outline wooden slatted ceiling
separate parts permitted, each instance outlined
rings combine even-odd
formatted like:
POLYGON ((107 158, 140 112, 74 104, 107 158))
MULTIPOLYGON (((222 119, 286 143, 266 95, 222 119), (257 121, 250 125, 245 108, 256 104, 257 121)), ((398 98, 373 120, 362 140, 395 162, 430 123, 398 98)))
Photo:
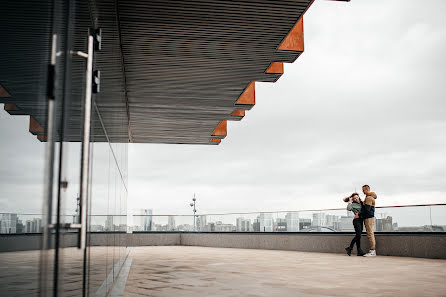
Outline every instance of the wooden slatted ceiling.
MULTIPOLYGON (((214 0, 157 0, 96 1, 96 10, 90 11, 87 0, 78 0, 76 10, 74 45, 78 50, 84 47, 86 29, 92 25, 90 12, 98 16, 94 25, 103 28, 103 50, 96 54, 96 68, 101 70, 101 93, 95 97, 96 105, 107 133, 113 142, 177 143, 218 144, 227 132, 226 120, 240 120, 255 103, 255 82, 275 82, 283 74, 283 62, 293 62, 303 51, 303 15, 313 0, 268 0, 246 1, 214 0), (223 124, 226 131, 220 135, 214 135, 216 131, 221 131, 223 124)), ((80 141, 81 108, 84 62, 73 60, 72 83, 72 95, 70 100, 71 116, 63 137, 66 141, 80 141)), ((38 108, 32 98, 16 96, 13 91, 8 102, 16 105, 22 113, 30 114, 40 127, 32 133, 41 133, 45 121, 34 111, 38 108)), ((106 141, 97 115, 94 125, 95 141, 106 141)), ((11 90, 24 90, 23 85, 5 86, 11 90)), ((31 34, 25 26, 22 35, 31 34)), ((12 24, 24 21, 11 19, 12 24)), ((39 140, 45 140, 44 135, 40 135, 39 140)), ((0 82, 3 74, 0 69, 0 82)))

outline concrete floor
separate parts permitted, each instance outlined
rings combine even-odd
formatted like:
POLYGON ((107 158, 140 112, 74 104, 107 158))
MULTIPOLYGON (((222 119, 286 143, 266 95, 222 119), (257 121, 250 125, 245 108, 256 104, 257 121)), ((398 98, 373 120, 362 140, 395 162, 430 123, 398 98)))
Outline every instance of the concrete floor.
POLYGON ((175 246, 134 247, 129 256, 133 261, 128 278, 124 296, 418 296, 446 296, 446 260, 378 256, 374 258, 369 258, 337 254, 315 253, 288 251, 218 248, 175 246))
MULTIPOLYGON (((379 256, 375 258, 368 258, 335 254, 270 250, 195 247, 189 246, 133 247, 129 255, 132 261, 123 296, 274 296, 446 296, 446 260, 436 260, 416 258, 390 257, 379 256)), ((38 296, 38 281, 39 271, 38 262, 40 251, 0 253, 0 296, 38 296)), ((90 249, 90 292, 96 292, 104 281, 117 259, 122 256, 123 248, 111 247, 95 247, 90 249)), ((64 254, 63 259, 64 274, 60 275, 63 284, 64 296, 79 296, 82 285, 82 264, 80 251, 74 248, 68 248, 64 254)))

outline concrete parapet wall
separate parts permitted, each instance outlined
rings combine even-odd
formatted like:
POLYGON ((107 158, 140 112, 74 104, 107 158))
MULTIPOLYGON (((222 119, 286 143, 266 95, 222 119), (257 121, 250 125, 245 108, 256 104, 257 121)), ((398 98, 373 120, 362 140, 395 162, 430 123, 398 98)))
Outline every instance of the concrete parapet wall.
MULTIPOLYGON (((193 233, 171 232, 128 233, 89 233, 90 246, 169 246, 176 245, 233 248, 288 250, 310 252, 345 253, 344 249, 351 241, 353 234, 331 233, 226 233, 193 233)), ((435 258, 446 259, 446 234, 412 233, 408 234, 400 233, 390 233, 386 234, 376 234, 377 250, 377 255, 435 258)), ((0 235, 0 252, 35 250, 41 249, 42 234, 18 234, 14 235, 0 235)), ((77 234, 66 234, 62 238, 64 247, 76 247, 77 239, 77 234)), ((367 251, 369 247, 367 238, 363 234, 362 241, 363 250, 367 251)))
POLYGON ((158 233, 152 232, 154 233, 135 233, 129 234, 129 240, 128 242, 129 246, 162 246, 181 245, 181 234, 172 232, 173 233, 158 233))
MULTIPOLYGON (((287 250, 310 252, 345 253, 345 247, 348 246, 353 236, 348 234, 322 234, 314 233, 310 234, 300 233, 283 234, 259 233, 183 233, 181 236, 181 244, 188 246, 202 246, 215 247, 238 248, 266 249, 287 250)), ((377 255, 435 258, 446 259, 446 234, 442 235, 435 234, 376 234, 377 250, 377 255)), ((369 247, 367 238, 364 234, 361 241, 364 252, 368 251, 369 247)))
MULTIPOLYGON (((423 258, 446 259, 446 234, 439 235, 435 234, 419 234, 415 235, 395 234, 380 234, 376 236, 377 253, 380 255, 396 256, 419 257, 423 258)), ((362 239, 367 241, 367 238, 362 239)))
POLYGON ((128 236, 132 234, 123 233, 119 233, 117 232, 115 233, 89 233, 88 235, 89 245, 94 246, 127 246, 128 240, 128 236))

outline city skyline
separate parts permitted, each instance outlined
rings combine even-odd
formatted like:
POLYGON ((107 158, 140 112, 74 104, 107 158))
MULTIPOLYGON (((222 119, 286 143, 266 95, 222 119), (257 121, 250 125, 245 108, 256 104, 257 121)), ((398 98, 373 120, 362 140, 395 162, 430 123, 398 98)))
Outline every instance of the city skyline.
MULTIPOLYGON (((353 232, 352 219, 352 212, 344 210, 344 214, 335 215, 323 212, 316 212, 305 214, 306 217, 300 217, 298 212, 281 213, 280 217, 278 213, 261 213, 249 216, 236 216, 213 218, 207 215, 197 215, 195 228, 192 222, 194 216, 162 216, 152 215, 152 209, 141 209, 140 213, 132 223, 123 222, 120 216, 101 216, 103 223, 93 220, 90 225, 90 232, 155 232, 160 231, 164 232, 173 231, 224 232, 353 232)), ((446 223, 418 224, 403 224, 391 216, 384 213, 377 215, 375 232, 446 232, 446 223)), ((4 214, 0 215, 0 234, 41 233, 42 229, 42 218, 23 216, 14 213, 4 214)))

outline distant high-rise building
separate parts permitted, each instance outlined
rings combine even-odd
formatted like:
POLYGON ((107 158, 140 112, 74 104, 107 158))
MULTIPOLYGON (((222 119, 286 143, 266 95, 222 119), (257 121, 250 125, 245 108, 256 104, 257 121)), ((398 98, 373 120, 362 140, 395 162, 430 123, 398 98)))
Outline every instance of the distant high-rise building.
POLYGON ((104 231, 104 227, 105 226, 96 224, 94 225, 90 225, 89 228, 90 226, 90 231, 93 232, 102 232, 104 231))
POLYGON ((34 233, 42 233, 42 219, 40 218, 34 218, 33 221, 33 227, 34 229, 33 228, 34 233))
POLYGON ((22 222, 22 220, 17 219, 16 229, 16 233, 25 233, 25 228, 22 222))
POLYGON ((286 231, 289 232, 297 232, 300 230, 299 225, 299 213, 287 213, 285 217, 286 221, 286 231))
POLYGON ((31 220, 27 220, 25 223, 25 233, 32 233, 33 225, 31 220))
POLYGON ((217 221, 215 224, 215 231, 218 232, 235 232, 237 227, 231 224, 225 224, 220 221, 217 221))
POLYGON ((313 213, 313 219, 312 226, 315 227, 320 227, 325 225, 325 213, 317 212, 318 213, 313 213))
POLYGON ((335 228, 337 222, 339 222, 339 216, 333 215, 325 215, 325 222, 324 226, 326 226, 330 227, 335 228))
POLYGON ((375 228, 377 232, 384 231, 393 231, 392 217, 390 216, 385 217, 387 218, 377 219, 376 220, 376 226, 375 228))
POLYGON ((105 222, 105 231, 110 232, 110 231, 114 231, 113 216, 107 216, 105 222))
POLYGON ((42 233, 42 220, 39 218, 34 218, 31 220, 27 220, 24 227, 24 232, 27 233, 42 233))
POLYGON ((253 231, 251 229, 251 220, 247 219, 243 221, 242 224, 242 231, 247 232, 253 231))
POLYGON ((152 227, 152 231, 169 231, 168 229, 168 225, 157 224, 153 224, 152 227))
POLYGON ((279 232, 286 232, 287 230, 287 220, 284 218, 277 218, 275 222, 273 222, 274 224, 274 231, 279 232))
POLYGON ((210 222, 207 226, 206 231, 210 232, 214 232, 216 231, 215 228, 215 224, 214 222, 210 222))
POLYGON ((270 213, 261 213, 259 217, 260 227, 260 232, 273 232, 273 223, 272 214, 270 213))
POLYGON ((256 232, 260 232, 260 218, 258 215, 257 217, 254 221, 252 225, 252 231, 256 232))
POLYGON ((185 224, 181 225, 178 225, 177 228, 178 231, 192 231, 194 230, 192 225, 190 224, 185 224))
POLYGON ((169 216, 168 219, 168 228, 167 228, 168 230, 166 231, 175 231, 175 217, 173 216, 169 216))
POLYGON ((236 219, 236 231, 238 232, 242 232, 242 221, 245 219, 242 217, 240 217, 236 219))
POLYGON ((1 214, 0 217, 0 233, 7 234, 17 233, 17 214, 12 213, 10 214, 1 214))
POLYGON ((152 231, 152 209, 141 209, 140 212, 140 224, 142 227, 142 231, 152 231))
POLYGON ((245 219, 242 217, 240 217, 236 219, 236 231, 239 232, 247 232, 251 231, 251 222, 249 219, 245 219))
POLYGON ((299 221, 299 230, 301 230, 305 229, 310 228, 312 224, 311 219, 304 218, 300 218, 299 221))
POLYGON ((197 223, 196 221, 197 227, 197 231, 205 231, 207 223, 207 216, 205 215, 201 215, 197 217, 197 223))

